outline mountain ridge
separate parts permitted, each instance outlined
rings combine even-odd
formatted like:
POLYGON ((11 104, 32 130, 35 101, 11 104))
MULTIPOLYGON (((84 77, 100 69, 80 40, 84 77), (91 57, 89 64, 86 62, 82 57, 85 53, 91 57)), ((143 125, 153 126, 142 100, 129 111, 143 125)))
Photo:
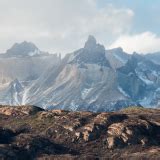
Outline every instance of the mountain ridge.
MULTIPOLYGON (((28 70, 22 72, 27 73, 32 72, 27 77, 21 78, 22 73, 21 73, 15 69, 18 74, 14 76, 13 82, 17 78, 22 86, 21 90, 14 93, 19 95, 19 101, 12 96, 10 97, 5 94, 12 92, 11 89, 6 87, 7 85, 2 89, 0 89, 0 102, 3 104, 17 105, 24 104, 31 104, 50 109, 54 108, 56 109, 79 110, 87 110, 96 112, 118 110, 132 105, 136 106, 155 107, 159 107, 160 101, 160 95, 159 91, 160 85, 160 65, 156 63, 146 55, 140 55, 136 53, 130 55, 124 52, 122 48, 117 48, 108 50, 104 48, 104 46, 99 44, 93 36, 89 36, 83 48, 66 55, 62 60, 56 55, 46 55, 44 60, 44 56, 31 56, 29 59, 36 60, 35 67, 28 72, 28 70)), ((25 63, 28 59, 28 57, 23 57, 25 63)), ((26 68, 30 67, 27 61, 26 68)), ((17 62, 19 57, 16 56, 17 62)), ((1 67, 2 69, 6 69, 5 67, 1 67)))

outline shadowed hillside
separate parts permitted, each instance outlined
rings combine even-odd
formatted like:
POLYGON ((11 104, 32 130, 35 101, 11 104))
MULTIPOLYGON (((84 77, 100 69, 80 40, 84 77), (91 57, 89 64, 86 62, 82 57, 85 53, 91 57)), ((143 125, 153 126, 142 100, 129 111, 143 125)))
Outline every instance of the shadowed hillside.
POLYGON ((18 107, 2 106, 0 108, 0 159, 40 159, 87 159, 99 159, 103 158, 108 159, 160 159, 160 110, 153 109, 135 108, 134 107, 122 110, 118 112, 105 113, 77 112, 72 112, 61 110, 56 110, 46 111, 40 108, 33 106, 20 106, 18 107))

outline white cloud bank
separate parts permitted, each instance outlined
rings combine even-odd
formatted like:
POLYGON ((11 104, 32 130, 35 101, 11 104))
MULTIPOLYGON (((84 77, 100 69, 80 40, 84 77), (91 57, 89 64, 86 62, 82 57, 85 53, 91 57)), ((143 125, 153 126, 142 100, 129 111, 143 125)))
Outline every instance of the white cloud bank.
POLYGON ((151 32, 145 32, 143 33, 142 33, 134 35, 124 35, 119 37, 109 48, 122 47, 125 51, 129 53, 133 53, 134 51, 140 53, 151 53, 160 51, 160 37, 156 36, 157 35, 151 32))
POLYGON ((0 0, 0 52, 4 51, 9 48, 12 44, 16 42, 20 42, 25 40, 29 41, 33 41, 40 49, 49 51, 54 52, 61 52, 65 53, 81 47, 89 34, 93 34, 97 38, 100 43, 107 44, 111 40, 112 40, 116 37, 128 32, 130 28, 134 14, 132 10, 127 8, 117 8, 109 4, 102 8, 98 7, 97 3, 100 3, 96 0, 0 0))

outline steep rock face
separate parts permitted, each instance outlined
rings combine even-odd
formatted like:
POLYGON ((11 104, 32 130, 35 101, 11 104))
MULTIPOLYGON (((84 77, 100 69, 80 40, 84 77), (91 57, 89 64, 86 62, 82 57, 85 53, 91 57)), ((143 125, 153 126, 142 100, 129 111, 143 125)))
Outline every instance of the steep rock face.
POLYGON ((5 83, 10 83, 16 79, 17 79, 20 81, 31 81, 36 79, 51 66, 55 66, 59 64, 61 60, 56 56, 58 55, 49 55, 45 56, 41 55, 42 56, 28 57, 12 57, 4 58, 0 57, 0 85, 7 84, 5 83))
POLYGON ((84 48, 81 49, 69 55, 65 58, 60 66, 53 70, 49 69, 45 74, 40 77, 40 79, 31 86, 28 91, 28 95, 30 95, 28 103, 44 107, 50 108, 56 108, 72 110, 85 110, 96 111, 107 110, 112 110, 114 109, 113 105, 115 101, 126 99, 120 92, 117 88, 117 80, 116 73, 114 69, 110 67, 109 61, 105 58, 105 51, 104 47, 96 43, 94 37, 89 36, 88 40, 85 44, 84 48))
POLYGON ((122 48, 116 48, 114 49, 106 50, 106 57, 110 64, 113 69, 117 69, 125 65, 130 58, 131 56, 128 54, 124 52, 122 48))
MULTIPOLYGON (((54 82, 48 79, 44 81, 40 90, 41 91, 44 89, 46 92, 44 92, 42 97, 42 92, 37 92, 38 93, 34 96, 36 97, 32 96, 32 93, 34 86, 40 86, 40 84, 35 83, 29 91, 30 92, 32 97, 35 98, 39 97, 40 98, 38 99, 43 101, 39 103, 39 105, 43 103, 47 105, 49 101, 50 102, 49 106, 55 106, 53 105, 57 103, 57 107, 63 107, 66 109, 70 109, 77 110, 75 109, 83 110, 82 106, 83 107, 87 107, 83 109, 85 109, 86 111, 89 103, 93 103, 96 101, 100 103, 102 103, 104 99, 105 93, 106 92, 110 90, 114 91, 112 88, 115 84, 115 75, 112 71, 112 70, 108 68, 108 69, 95 65, 86 65, 87 69, 76 67, 78 66, 74 65, 67 64, 59 74, 54 80, 54 82), (43 84, 47 84, 48 81, 49 83, 45 88, 45 90, 43 84), (101 69, 105 69, 102 72, 101 69), (105 88, 103 88, 104 86, 105 84, 105 88)), ((108 93, 108 97, 112 97, 111 93, 110 91, 110 96, 108 93)), ((117 92, 115 89, 115 94, 117 92)), ((35 100, 35 104, 36 102, 38 100, 35 100)), ((96 108, 95 111, 97 110, 96 108)))
POLYGON ((126 64, 126 65, 118 69, 118 79, 119 85, 121 88, 126 94, 130 98, 135 102, 142 104, 140 105, 149 106, 157 106, 157 105, 159 102, 159 94, 158 89, 160 85, 160 66, 148 60, 137 54, 133 54, 131 58, 126 64))
POLYGON ((160 65, 160 52, 155 52, 157 53, 150 53, 143 56, 145 57, 149 60, 150 60, 155 63, 160 65))
POLYGON ((95 158, 104 159, 104 158, 111 159, 129 159, 131 155, 135 159, 159 159, 160 157, 159 153, 160 149, 160 110, 156 109, 130 108, 116 112, 109 113, 105 112, 103 113, 81 112, 71 112, 63 110, 54 110, 46 111, 36 107, 30 106, 10 107, 12 106, 0 106, 0 158, 21 159, 33 159, 44 158, 52 159, 56 158, 65 159, 65 158, 72 159, 97 159, 95 158))

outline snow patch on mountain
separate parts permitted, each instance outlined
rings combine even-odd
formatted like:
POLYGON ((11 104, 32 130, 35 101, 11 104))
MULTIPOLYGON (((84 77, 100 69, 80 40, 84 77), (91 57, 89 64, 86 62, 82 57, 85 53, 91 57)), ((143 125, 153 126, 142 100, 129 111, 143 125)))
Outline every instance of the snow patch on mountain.
POLYGON ((33 51, 28 53, 29 56, 32 56, 39 55, 43 52, 41 52, 37 49, 36 49, 33 51))
POLYGON ((138 72, 136 69, 135 71, 136 73, 140 79, 148 85, 150 85, 154 84, 154 82, 148 79, 147 78, 144 74, 143 72, 138 72))
POLYGON ((93 88, 84 88, 82 92, 81 91, 81 96, 83 100, 84 100, 93 88))
POLYGON ((126 62, 126 60, 119 56, 120 55, 114 54, 114 57, 120 61, 125 64, 126 62))
POLYGON ((70 104, 70 108, 72 111, 76 111, 79 106, 80 105, 78 105, 72 100, 70 104))
POLYGON ((118 90, 126 97, 131 97, 119 86, 118 85, 118 90))

